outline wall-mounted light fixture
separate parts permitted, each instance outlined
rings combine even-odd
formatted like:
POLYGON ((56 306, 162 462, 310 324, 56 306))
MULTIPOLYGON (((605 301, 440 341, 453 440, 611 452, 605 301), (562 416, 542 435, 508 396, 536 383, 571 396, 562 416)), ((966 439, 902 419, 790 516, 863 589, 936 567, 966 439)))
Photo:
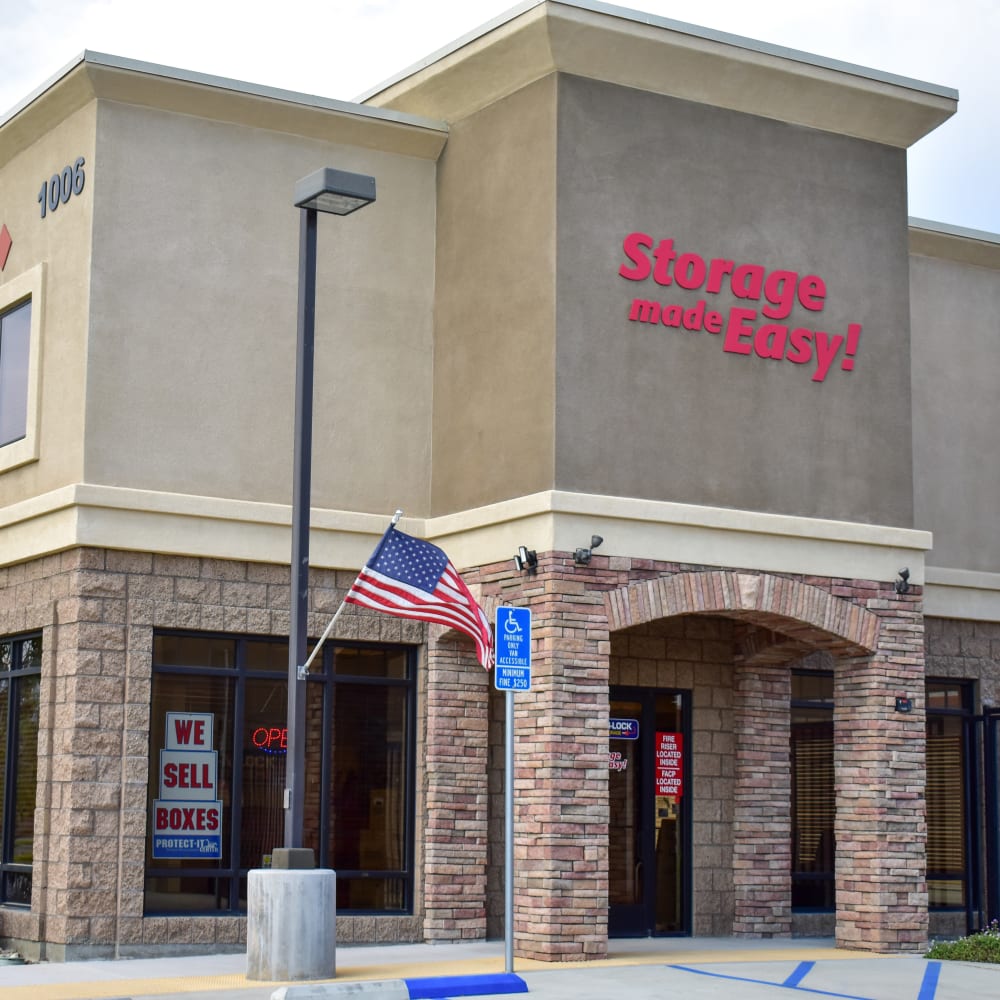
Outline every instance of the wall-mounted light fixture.
POLYGON ((537 554, 535 550, 529 550, 523 545, 518 548, 518 551, 513 558, 515 567, 519 572, 526 571, 530 574, 535 574, 537 566, 537 554))
POLYGON ((908 593, 910 586, 908 582, 910 574, 909 568, 904 568, 899 571, 899 579, 895 580, 894 587, 896 594, 904 594, 908 593))
POLYGON ((574 564, 582 566, 588 565, 591 559, 592 550, 600 546, 603 542, 603 538, 598 535, 592 535, 589 548, 577 548, 574 553, 574 564))

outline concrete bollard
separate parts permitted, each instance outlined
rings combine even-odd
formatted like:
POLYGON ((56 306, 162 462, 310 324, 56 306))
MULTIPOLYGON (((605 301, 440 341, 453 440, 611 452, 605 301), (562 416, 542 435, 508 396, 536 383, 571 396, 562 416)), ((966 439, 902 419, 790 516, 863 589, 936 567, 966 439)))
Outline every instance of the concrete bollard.
POLYGON ((287 981, 330 979, 336 975, 336 874, 330 869, 271 869, 252 869, 248 874, 247 946, 247 978, 252 980, 287 981))

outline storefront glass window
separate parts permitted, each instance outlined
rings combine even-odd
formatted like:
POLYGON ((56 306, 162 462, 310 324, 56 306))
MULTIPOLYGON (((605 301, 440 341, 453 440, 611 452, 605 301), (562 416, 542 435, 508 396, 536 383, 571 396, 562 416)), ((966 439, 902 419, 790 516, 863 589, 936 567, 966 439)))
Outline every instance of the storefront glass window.
MULTIPOLYGON (((283 844, 284 832, 283 794, 286 764, 287 679, 278 680, 253 677, 246 681, 246 719, 243 728, 242 749, 240 866, 247 869, 261 866, 265 857, 275 847, 283 844)), ((310 774, 316 773, 314 741, 307 740, 307 759, 310 763, 310 774)), ((311 718, 314 698, 307 696, 307 715, 311 718)), ((307 813, 311 818, 315 812, 315 802, 307 813)), ((307 787, 307 799, 313 786, 307 787)), ((284 655, 287 662, 287 644, 284 655)))
POLYGON ((338 683, 335 688, 333 821, 329 835, 328 848, 338 875, 338 910, 402 910, 405 897, 400 873, 404 872, 406 852, 405 828, 408 731, 407 691, 403 688, 359 683, 338 683), (351 877, 351 873, 368 873, 364 878, 351 877))
POLYGON ((835 805, 833 740, 833 676, 827 673, 795 673, 792 678, 791 740, 792 800, 791 804, 793 849, 792 870, 792 909, 816 911, 834 910, 835 906, 835 856, 834 833, 835 805))
MULTIPOLYGON (((161 666, 189 666, 203 669, 211 667, 232 668, 236 667, 236 653, 237 643, 235 639, 217 636, 200 636, 178 635, 166 633, 156 635, 154 639, 154 664, 161 666)), ((260 643, 261 647, 273 645, 268 643, 260 643)), ((280 662, 276 669, 281 669, 280 662)))
POLYGON ((287 672, 287 665, 288 655, 286 641, 255 641, 246 645, 246 666, 248 670, 254 671, 287 672))
POLYGON ((390 653, 383 650, 358 648, 338 650, 335 667, 337 673, 344 676, 403 679, 407 676, 408 667, 406 654, 401 651, 390 653))
POLYGON ((36 799, 41 649, 40 636, 0 640, 0 808, 0 904, 29 906, 31 901, 34 817, 36 799))
POLYGON ((966 747, 967 717, 971 710, 971 686, 955 681, 927 681, 926 799, 927 821, 927 874, 929 906, 936 909, 964 908, 966 904, 966 820, 966 747))
POLYGON ((27 430, 27 416, 29 352, 31 320, 31 301, 29 300, 0 315, 0 447, 25 437, 27 430))
MULTIPOLYGON (((262 866, 284 839, 283 797, 287 746, 287 642, 280 640, 166 633, 155 636, 149 794, 151 823, 147 842, 146 913, 241 912, 245 909, 247 870, 262 866)), ((306 699, 304 845, 315 850, 318 865, 337 869, 338 912, 409 912, 412 906, 413 728, 414 697, 413 652, 404 647, 328 645, 313 666, 306 699)))

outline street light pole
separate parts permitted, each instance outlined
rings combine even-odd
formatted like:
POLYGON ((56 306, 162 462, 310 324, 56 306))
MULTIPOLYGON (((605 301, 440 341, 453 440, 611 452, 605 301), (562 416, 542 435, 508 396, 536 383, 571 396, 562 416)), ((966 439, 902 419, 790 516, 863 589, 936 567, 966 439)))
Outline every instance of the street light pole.
POLYGON ((307 652, 308 591, 312 437, 317 221, 317 210, 304 208, 300 210, 299 277, 297 320, 292 519, 290 620, 287 708, 285 821, 285 848, 303 847, 306 693, 306 680, 298 678, 298 666, 305 663, 307 652))
POLYGON ((284 847, 288 849, 302 849, 304 833, 306 712, 307 685, 305 667, 308 639, 308 593, 311 484, 317 244, 317 212, 346 215, 375 201, 375 178, 324 167, 297 183, 294 203, 300 210, 300 222, 294 436, 289 654, 288 669, 284 847))

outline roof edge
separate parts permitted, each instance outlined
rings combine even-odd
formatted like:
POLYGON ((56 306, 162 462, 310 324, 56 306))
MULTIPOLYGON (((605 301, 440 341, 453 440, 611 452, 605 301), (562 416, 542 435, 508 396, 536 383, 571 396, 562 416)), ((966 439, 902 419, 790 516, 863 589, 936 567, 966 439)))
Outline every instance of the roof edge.
POLYGON ((400 71, 354 98, 358 102, 365 102, 399 82, 440 61, 524 13, 547 2, 628 20, 753 52, 823 68, 925 93, 929 95, 957 101, 959 97, 957 89, 920 80, 731 33, 596 0, 525 0, 400 71))
MULTIPOLYGON (((83 61, 90 65, 120 70, 223 90, 254 97, 265 98, 308 107, 440 132, 447 135, 448 127, 445 122, 404 112, 362 105, 355 102, 324 97, 220 76, 122 57, 90 50, 86 50, 77 62, 83 61)), ((66 70, 72 69, 77 63, 72 63, 66 70)))
POLYGON ((456 122, 548 74, 565 73, 903 148, 907 148, 949 118, 957 109, 957 90, 936 85, 593 0, 529 0, 359 97, 367 103, 456 122))
POLYGON ((323 138, 426 159, 437 159, 447 140, 449 128, 445 122, 395 109, 373 107, 166 66, 93 51, 85 50, 9 111, 0 123, 5 142, 0 164, 92 100, 106 100, 306 136, 323 138))
POLYGON ((909 221, 909 248, 912 255, 942 259, 1000 270, 1000 234, 957 226, 910 216, 909 221))
POLYGON ((0 128, 2 128, 36 100, 79 66, 86 61, 88 52, 84 51, 79 54, 35 88, 13 106, 0 114, 0 128))

